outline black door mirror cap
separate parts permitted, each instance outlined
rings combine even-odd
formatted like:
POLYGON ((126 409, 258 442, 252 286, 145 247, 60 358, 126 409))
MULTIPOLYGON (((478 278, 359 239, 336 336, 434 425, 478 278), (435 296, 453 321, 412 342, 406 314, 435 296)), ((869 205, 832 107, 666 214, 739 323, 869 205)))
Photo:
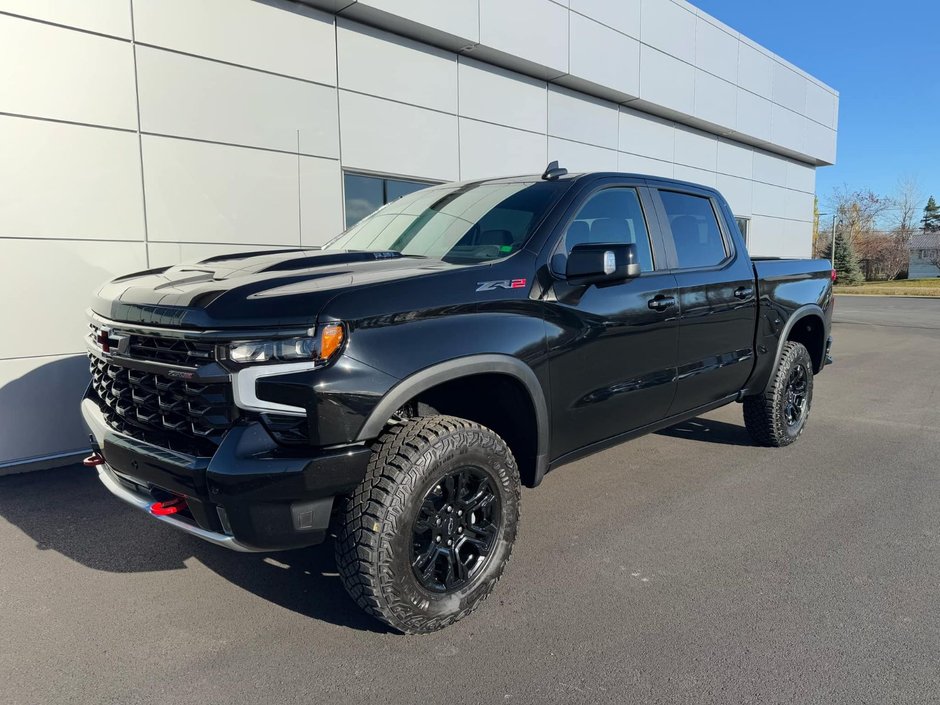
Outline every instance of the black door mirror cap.
POLYGON ((638 260, 636 244, 630 243, 583 243, 573 247, 568 255, 566 265, 566 279, 573 284, 606 284, 619 282, 634 278, 641 274, 641 267, 638 260))

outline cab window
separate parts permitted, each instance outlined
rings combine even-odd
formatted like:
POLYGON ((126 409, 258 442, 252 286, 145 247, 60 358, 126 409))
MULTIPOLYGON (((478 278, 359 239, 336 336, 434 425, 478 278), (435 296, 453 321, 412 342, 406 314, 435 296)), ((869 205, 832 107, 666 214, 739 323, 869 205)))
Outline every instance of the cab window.
POLYGON ((648 231, 637 191, 633 188, 609 188, 594 194, 581 208, 567 228, 558 252, 563 256, 554 260, 553 268, 560 273, 564 271, 564 260, 574 246, 585 243, 608 244, 635 244, 642 272, 653 271, 653 259, 648 231))
POLYGON ((679 268, 695 268, 717 266, 730 255, 723 237, 710 198, 671 191, 659 191, 669 223, 677 254, 679 268))

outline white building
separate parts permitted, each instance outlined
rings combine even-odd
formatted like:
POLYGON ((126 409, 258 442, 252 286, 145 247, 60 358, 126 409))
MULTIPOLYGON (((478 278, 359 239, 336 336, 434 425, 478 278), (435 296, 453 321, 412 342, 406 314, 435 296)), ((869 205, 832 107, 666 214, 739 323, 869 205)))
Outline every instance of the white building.
POLYGON ((614 170, 662 175, 718 186, 739 216, 754 255, 809 256, 816 167, 835 160, 838 95, 834 90, 682 0, 309 0, 307 4, 269 0, 0 0, 0 330, 0 470, 67 461, 87 446, 77 407, 87 376, 83 352, 84 310, 95 287, 113 275, 244 249, 320 244, 373 208, 420 183, 537 172, 555 158, 571 171, 614 170))

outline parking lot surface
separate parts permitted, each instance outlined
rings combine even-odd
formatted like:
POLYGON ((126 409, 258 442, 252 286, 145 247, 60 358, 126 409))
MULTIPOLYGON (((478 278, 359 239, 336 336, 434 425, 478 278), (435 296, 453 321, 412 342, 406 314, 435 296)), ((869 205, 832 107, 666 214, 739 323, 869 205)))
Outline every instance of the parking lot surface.
POLYGON ((539 489, 523 491, 522 522, 515 553, 496 591, 478 612, 453 627, 428 636, 406 637, 387 631, 357 610, 334 573, 331 545, 270 556, 232 554, 158 524, 112 498, 87 469, 76 467, 0 478, 0 702, 7 703, 663 703, 940 703, 940 300, 840 297, 836 305, 834 365, 817 378, 812 416, 802 440, 785 450, 751 446, 737 404, 551 472, 539 489))

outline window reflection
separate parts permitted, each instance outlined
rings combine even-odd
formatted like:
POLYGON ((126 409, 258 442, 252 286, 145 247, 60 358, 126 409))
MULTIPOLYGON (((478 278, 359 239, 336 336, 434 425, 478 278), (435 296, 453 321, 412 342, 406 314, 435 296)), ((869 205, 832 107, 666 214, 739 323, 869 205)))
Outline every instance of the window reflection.
POLYGON ((429 183, 407 180, 395 179, 351 173, 344 173, 346 228, 351 227, 382 206, 399 198, 430 186, 429 183))

